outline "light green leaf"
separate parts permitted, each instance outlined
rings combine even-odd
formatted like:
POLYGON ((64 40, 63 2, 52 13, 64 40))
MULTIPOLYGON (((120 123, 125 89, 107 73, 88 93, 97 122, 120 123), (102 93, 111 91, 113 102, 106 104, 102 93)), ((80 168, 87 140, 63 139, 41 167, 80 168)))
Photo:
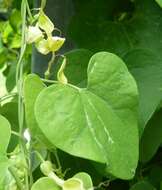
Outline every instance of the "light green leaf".
POLYGON ((90 176, 89 174, 88 176, 88 174, 84 172, 79 172, 81 173, 76 173, 78 174, 74 175, 74 178, 76 178, 80 179, 83 183, 84 188, 87 190, 94 187, 93 186, 92 180, 90 176))
POLYGON ((40 92, 46 87, 44 83, 41 80, 36 74, 29 74, 26 78, 24 82, 24 98, 26 118, 27 127, 29 128, 33 138, 39 139, 43 143, 49 147, 50 147, 50 143, 48 141, 45 137, 40 130, 40 129, 37 124, 34 113, 34 104, 37 97, 40 92))
MULTIPOLYGON (((0 114, 6 118, 10 123, 12 131, 18 132, 19 130, 18 119, 17 114, 18 116, 18 106, 17 101, 12 100, 12 101, 6 103, 1 107, 0 108, 0 114)), ((10 142, 8 146, 8 151, 11 152, 12 152, 17 145, 18 141, 19 143, 19 138, 17 136, 13 135, 12 135, 10 139, 10 142)))
POLYGON ((154 0, 160 5, 158 6, 162 7, 162 0, 154 0))
POLYGON ((130 190, 156 190, 149 182, 145 181, 141 181, 137 183, 130 188, 130 190))
POLYGON ((34 183, 31 189, 32 190, 60 190, 62 189, 58 186, 57 185, 53 180, 47 177, 42 177, 44 178, 41 178, 34 183))
POLYGON ((33 106, 38 95, 45 87, 44 83, 40 80, 39 76, 38 76, 35 74, 30 74, 25 78, 24 85, 24 99, 26 115, 26 120, 27 126, 33 134, 37 134, 37 130, 39 130, 37 123, 35 119, 34 112, 34 106, 33 106))
POLYGON ((40 128, 51 143, 66 152, 73 155, 107 164, 109 172, 120 178, 127 179, 132 178, 134 175, 138 159, 138 139, 137 116, 138 96, 136 84, 133 78, 128 71, 124 63, 120 58, 113 54, 105 52, 94 54, 90 61, 88 71, 88 83, 87 88, 83 89, 72 87, 68 85, 52 85, 41 92, 38 97, 35 104, 35 113, 36 119, 40 128))
POLYGON ((19 32, 19 30, 21 26, 22 22, 20 10, 19 12, 17 9, 13 9, 9 19, 9 21, 11 25, 14 30, 19 32))
POLYGON ((85 190, 83 186, 83 183, 80 179, 76 178, 71 178, 67 180, 66 180, 63 185, 63 190, 85 190))
POLYGON ((4 181, 5 178, 7 174, 7 170, 9 166, 9 162, 7 157, 5 156, 0 155, 0 187, 4 181))
POLYGON ((0 132, 1 130, 0 137, 0 155, 5 154, 10 140, 11 134, 11 129, 10 124, 6 118, 1 115, 0 116, 0 132))

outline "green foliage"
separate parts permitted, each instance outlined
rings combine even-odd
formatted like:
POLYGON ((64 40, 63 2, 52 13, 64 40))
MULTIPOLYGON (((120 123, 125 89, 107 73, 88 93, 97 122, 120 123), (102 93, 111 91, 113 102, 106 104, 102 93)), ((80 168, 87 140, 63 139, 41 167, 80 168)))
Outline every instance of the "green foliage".
POLYGON ((95 52, 105 50, 116 54, 122 57, 125 61, 136 80, 139 89, 140 99, 140 110, 139 119, 140 125, 143 129, 155 110, 161 99, 161 86, 162 80, 160 71, 162 70, 160 62, 162 58, 160 53, 162 46, 159 42, 161 34, 161 25, 162 11, 153 0, 142 0, 144 1, 137 0, 129 6, 129 1, 125 1, 125 10, 119 1, 107 1, 103 0, 97 3, 92 3, 92 0, 87 3, 86 1, 83 2, 78 0, 76 4, 77 11, 72 20, 69 29, 70 36, 80 48, 86 48, 95 52), (131 17, 121 19, 118 15, 124 13, 128 14, 132 6, 134 6, 134 10, 132 10, 131 17), (106 5, 110 10, 108 16, 101 13, 106 12, 105 9, 106 5), (91 15, 89 12, 89 6, 91 6, 91 15), (102 19, 98 14, 102 15, 102 19), (115 16, 119 17, 117 20, 115 16), (96 9, 100 9, 97 12, 96 9))
POLYGON ((59 188, 53 180, 47 177, 42 177, 44 178, 41 178, 37 181, 35 183, 32 187, 31 190, 46 190, 44 189, 49 190, 53 190, 51 189, 55 190, 59 190, 62 188, 59 188))
POLYGON ((145 189, 150 190, 156 190, 151 184, 146 181, 143 181, 139 182, 133 186, 130 190, 143 190, 145 189))
MULTIPOLYGON (((0 87, 0 190, 91 190, 95 189, 126 190, 162 190, 162 168, 161 161, 162 139, 162 56, 162 4, 160 0, 78 0, 68 1, 68 7, 72 3, 73 13, 69 22, 65 24, 67 28, 67 33, 61 32, 57 27, 57 17, 55 24, 48 16, 48 10, 44 8, 48 1, 42 0, 38 9, 34 7, 33 1, 21 0, 5 0, 0 2, 0 75, 5 85, 0 87), (31 68, 32 56, 35 60, 35 53, 40 53, 44 56, 48 54, 52 56, 47 65, 42 58, 44 76, 36 75, 31 68), (64 43, 69 43, 69 39, 78 48, 61 54, 64 50, 59 51, 64 43)), ((59 19, 65 18, 62 11, 59 19)), ((54 6, 58 6, 59 0, 54 6)))
POLYGON ((148 123, 144 132, 142 136, 140 147, 140 160, 143 162, 147 162, 154 156, 162 142, 162 129, 161 124, 162 126, 162 121, 161 114, 162 116, 162 112, 161 110, 154 114, 154 115, 148 123))
POLYGON ((0 132, 0 145, 1 143, 0 150, 0 155, 4 155, 6 153, 10 138, 11 134, 11 128, 9 122, 4 117, 0 115, 0 128, 2 132, 1 134, 0 132))
POLYGON ((109 172, 118 177, 125 179, 132 178, 137 164, 138 156, 138 135, 136 109, 137 111, 138 101, 137 88, 134 80, 129 73, 122 60, 116 56, 105 52, 95 54, 90 60, 88 68, 88 84, 86 89, 77 89, 76 87, 59 84, 50 86, 41 92, 36 101, 35 110, 35 115, 39 126, 45 135, 53 145, 71 154, 103 163, 106 163, 109 172), (127 116, 127 120, 123 119, 127 116), (63 130, 59 131, 61 127, 63 130))
POLYGON ((154 0, 160 5, 158 6, 162 7, 162 1, 160 0, 154 0))

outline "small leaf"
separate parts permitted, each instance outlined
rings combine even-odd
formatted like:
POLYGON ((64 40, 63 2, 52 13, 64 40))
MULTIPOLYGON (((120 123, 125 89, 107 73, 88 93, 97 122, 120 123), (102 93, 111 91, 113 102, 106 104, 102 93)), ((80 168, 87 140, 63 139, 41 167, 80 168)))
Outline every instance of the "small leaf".
POLYGON ((66 180, 63 185, 63 190, 84 190, 83 183, 80 179, 76 178, 71 178, 67 180, 66 180))
POLYGON ((83 183, 84 189, 88 190, 89 189, 93 189, 93 185, 92 180, 90 176, 89 174, 88 176, 88 174, 84 172, 79 172, 81 173, 76 173, 78 174, 74 175, 74 178, 76 178, 80 179, 83 183))
POLYGON ((32 190, 60 190, 62 189, 58 186, 57 185, 53 180, 47 177, 43 177, 41 178, 34 183, 31 189, 32 190))
POLYGON ((1 115, 0 116, 0 132, 1 130, 0 137, 0 155, 5 154, 10 140, 11 134, 11 129, 10 124, 6 118, 1 115))
POLYGON ((57 74, 57 78, 59 82, 63 84, 67 84, 68 82, 66 76, 64 74, 64 70, 66 66, 66 58, 64 58, 64 60, 57 74))
POLYGON ((40 13, 40 15, 38 21, 38 25, 41 29, 45 31, 47 35, 49 35, 53 32, 54 28, 54 24, 52 22, 46 15, 42 10, 40 13))

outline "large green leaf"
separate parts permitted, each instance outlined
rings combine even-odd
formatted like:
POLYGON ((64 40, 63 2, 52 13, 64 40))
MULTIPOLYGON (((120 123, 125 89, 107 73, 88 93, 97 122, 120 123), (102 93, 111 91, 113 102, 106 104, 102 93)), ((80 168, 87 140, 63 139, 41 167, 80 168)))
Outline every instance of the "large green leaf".
POLYGON ((1 115, 0 116, 0 132, 1 130, 0 135, 0 155, 1 155, 5 154, 10 140, 11 134, 11 129, 10 124, 6 118, 1 115))
POLYGON ((128 71, 124 63, 120 58, 113 54, 105 52, 101 52, 94 55, 89 62, 88 75, 88 83, 87 88, 81 89, 73 86, 60 84, 51 86, 45 89, 39 94, 35 104, 35 115, 39 126, 51 143, 61 149, 73 155, 107 164, 108 171, 119 178, 128 179, 133 177, 137 165, 138 157, 138 139, 137 116, 138 96, 136 84, 133 78, 128 71))
POLYGON ((47 177, 43 177, 41 178, 34 183, 31 189, 32 190, 59 190, 62 189, 58 186, 57 185, 54 181, 54 180, 47 177))
POLYGON ((124 58, 124 60, 129 66, 129 68, 136 80, 138 85, 140 97, 140 125, 143 129, 156 109, 162 97, 162 92, 161 88, 162 80, 162 56, 161 52, 162 46, 161 39, 162 41, 162 11, 154 0, 139 0, 133 1, 132 5, 122 4, 122 1, 118 0, 114 1, 114 5, 110 0, 108 6, 104 0, 100 1, 100 7, 97 3, 93 3, 93 0, 89 0, 89 4, 93 4, 91 12, 86 5, 87 2, 77 1, 77 11, 72 20, 69 31, 71 31, 70 35, 79 48, 85 48, 95 52, 103 50, 109 51, 115 53, 124 58), (99 12, 102 6, 103 17, 97 17, 96 13, 99 8, 99 12), (106 12, 105 7, 109 7, 110 11, 106 16, 107 10, 106 12), (119 13, 127 16, 122 17, 118 16, 119 13), (130 9, 131 11, 131 16, 129 16, 130 9), (131 7, 135 8, 131 10, 131 7))
POLYGON ((130 190, 156 190, 149 182, 145 181, 141 181, 137 183, 133 186, 132 186, 130 190))
POLYGON ((142 162, 146 162, 150 160, 154 155, 157 151, 159 147, 162 142, 162 110, 161 110, 154 114, 154 115, 148 123, 145 129, 141 139, 140 148, 140 159, 142 162))

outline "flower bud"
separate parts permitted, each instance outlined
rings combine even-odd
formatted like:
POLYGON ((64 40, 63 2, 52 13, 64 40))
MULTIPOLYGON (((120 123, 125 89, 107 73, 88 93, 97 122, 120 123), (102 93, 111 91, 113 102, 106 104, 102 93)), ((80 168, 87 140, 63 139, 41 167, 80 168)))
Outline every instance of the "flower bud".
POLYGON ((44 161, 40 166, 40 168, 43 174, 47 176, 52 172, 53 172, 53 170, 52 163, 49 161, 44 161))

